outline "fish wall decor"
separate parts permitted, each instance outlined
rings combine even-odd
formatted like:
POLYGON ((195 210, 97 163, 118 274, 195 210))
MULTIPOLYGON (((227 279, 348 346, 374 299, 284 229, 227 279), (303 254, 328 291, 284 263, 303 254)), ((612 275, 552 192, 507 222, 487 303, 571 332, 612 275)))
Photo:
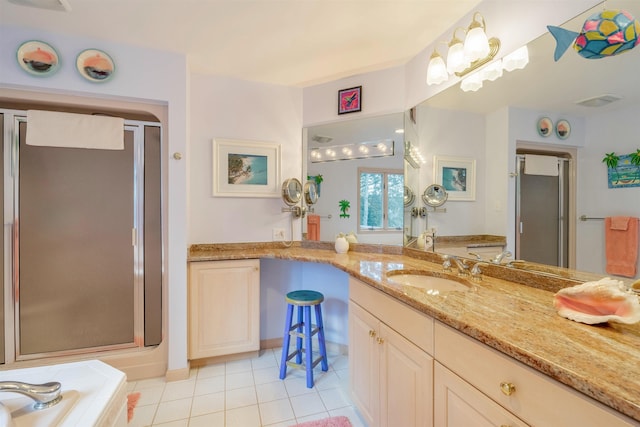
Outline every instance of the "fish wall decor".
POLYGON ((622 10, 604 10, 590 16, 584 23, 579 33, 555 26, 546 26, 556 40, 557 45, 554 54, 554 60, 558 61, 561 57, 572 44, 574 49, 583 57, 589 59, 597 59, 616 55, 633 49, 639 42, 640 24, 629 12, 622 10))

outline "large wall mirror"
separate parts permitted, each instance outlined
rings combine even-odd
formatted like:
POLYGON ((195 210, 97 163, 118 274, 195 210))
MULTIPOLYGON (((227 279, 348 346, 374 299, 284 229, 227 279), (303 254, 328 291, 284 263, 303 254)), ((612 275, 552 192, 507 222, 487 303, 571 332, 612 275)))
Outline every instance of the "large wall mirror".
MULTIPOLYGON (((640 67, 640 47, 617 56, 594 60, 585 59, 570 48, 557 63, 552 59, 556 41, 547 33, 528 44, 530 61, 525 69, 508 72, 494 82, 486 82, 477 92, 463 92, 458 83, 419 105, 410 115, 416 119, 406 131, 405 137, 412 133, 427 161, 419 171, 416 186, 421 189, 437 181, 438 158, 475 161, 475 195, 473 199, 456 200, 449 197, 446 212, 430 214, 422 226, 436 228, 438 235, 497 235, 506 237, 507 248, 519 258, 538 263, 564 266, 583 271, 605 274, 604 217, 617 215, 640 216, 640 187, 608 188, 607 167, 601 162, 606 153, 628 154, 640 149, 637 120, 640 115, 640 87, 637 83, 637 71, 640 67), (549 191, 536 199, 525 191, 525 185, 540 188, 544 177, 524 172, 522 164, 524 157, 534 160, 533 155, 557 158, 559 175, 564 175, 565 185, 549 191), (549 246, 541 252, 555 251, 549 260, 523 251, 522 246, 536 239, 549 246), (557 218, 550 223, 538 223, 533 220, 553 210, 557 218), (539 121, 547 117, 552 124, 550 132, 539 130, 539 121), (517 211, 519 204, 533 200, 530 214, 517 211), (570 125, 570 134, 555 128, 563 120, 570 125)), ((602 10, 601 5, 561 25, 568 30, 579 31, 587 17, 602 10)), ((640 17, 640 2, 616 1, 607 4, 607 8, 624 9, 640 17)))
MULTIPOLYGON (((404 210, 403 193, 404 113, 391 114, 348 120, 310 127, 304 130, 303 138, 306 163, 305 175, 318 182, 319 197, 309 221, 319 221, 319 233, 316 238, 321 241, 333 241, 339 233, 355 233, 359 243, 375 243, 395 245, 403 245, 403 214, 404 210), (364 192, 370 194, 370 199, 363 199, 359 207, 359 194, 364 192), (348 201, 348 209, 340 209, 348 201), (364 185, 370 186, 370 191, 365 190, 364 185)), ((307 237, 307 221, 303 225, 303 236, 307 237)))

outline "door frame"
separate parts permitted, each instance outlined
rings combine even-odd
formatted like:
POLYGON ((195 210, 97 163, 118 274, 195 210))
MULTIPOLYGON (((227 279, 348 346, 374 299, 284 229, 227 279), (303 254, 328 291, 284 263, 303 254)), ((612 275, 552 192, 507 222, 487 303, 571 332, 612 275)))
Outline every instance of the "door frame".
POLYGON ((517 155, 529 154, 546 155, 561 157, 568 159, 569 163, 568 173, 566 179, 568 179, 568 211, 566 214, 568 218, 567 224, 568 228, 568 244, 567 248, 568 254, 567 258, 568 262, 567 268, 572 269, 576 269, 576 232, 578 220, 576 210, 576 188, 577 166, 577 148, 560 146, 550 144, 542 147, 538 144, 518 141, 516 145, 516 178, 515 201, 516 205, 514 210, 516 227, 515 234, 515 252, 519 253, 519 223, 518 219, 519 211, 519 174, 517 155))

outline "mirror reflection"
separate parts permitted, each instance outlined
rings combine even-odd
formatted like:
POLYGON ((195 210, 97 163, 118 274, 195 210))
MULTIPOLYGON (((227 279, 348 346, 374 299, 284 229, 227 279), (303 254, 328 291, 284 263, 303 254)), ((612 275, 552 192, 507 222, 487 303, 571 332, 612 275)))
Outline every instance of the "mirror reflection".
MULTIPOLYGON (((609 188, 606 166, 602 161, 606 153, 629 154, 640 148, 636 123, 639 111, 640 85, 635 84, 634 74, 640 65, 640 47, 617 56, 594 60, 585 59, 571 49, 556 63, 553 58, 555 40, 548 33, 528 44, 530 61, 525 69, 505 73, 497 81, 487 82, 476 92, 462 92, 458 83, 419 105, 411 114, 417 120, 409 125, 421 150, 426 154, 426 164, 420 169, 418 187, 422 189, 435 182, 434 155, 476 160, 476 199, 472 201, 454 200, 450 195, 446 213, 429 213, 427 227, 435 229, 438 236, 483 236, 489 238, 503 238, 506 244, 485 255, 472 246, 461 246, 457 255, 487 259, 507 250, 514 255, 500 260, 503 264, 514 258, 554 266, 559 266, 606 275, 605 231, 603 218, 611 216, 640 216, 637 188, 609 188), (541 132, 540 123, 551 125, 553 131, 541 132)), ((599 6, 562 25, 566 29, 579 31, 586 18, 603 8, 599 6)), ((626 9, 636 17, 640 16, 640 3, 628 1, 617 1, 607 7, 626 9)))
MULTIPOLYGON (((304 138, 306 145, 306 179, 320 182, 317 189, 319 196, 313 212, 303 224, 303 236, 311 238, 307 232, 309 225, 313 223, 314 239, 333 242, 339 233, 356 233, 358 242, 401 245, 403 241, 402 227, 404 222, 404 171, 403 167, 404 137, 403 112, 373 117, 353 119, 312 127, 305 129, 304 138)), ((419 189, 413 187, 414 194, 419 189)))

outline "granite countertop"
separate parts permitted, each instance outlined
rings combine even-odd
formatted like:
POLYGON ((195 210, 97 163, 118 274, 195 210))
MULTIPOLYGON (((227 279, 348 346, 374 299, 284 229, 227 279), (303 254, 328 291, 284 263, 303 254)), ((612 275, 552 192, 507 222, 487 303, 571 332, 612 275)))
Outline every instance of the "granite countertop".
POLYGON ((396 247, 386 247, 374 245, 355 245, 355 250, 344 254, 336 254, 331 244, 298 242, 289 248, 270 243, 194 245, 190 248, 188 261, 199 261, 260 258, 273 258, 330 264, 377 289, 434 318, 636 420, 640 421, 640 323, 633 325, 610 323, 602 325, 588 325, 571 321, 557 315, 552 303, 554 293, 557 289, 579 283, 571 278, 539 275, 498 266, 484 266, 483 281, 473 283, 473 290, 466 292, 452 292, 441 295, 431 295, 418 288, 401 285, 387 280, 386 273, 397 269, 442 271, 439 255, 396 247))

